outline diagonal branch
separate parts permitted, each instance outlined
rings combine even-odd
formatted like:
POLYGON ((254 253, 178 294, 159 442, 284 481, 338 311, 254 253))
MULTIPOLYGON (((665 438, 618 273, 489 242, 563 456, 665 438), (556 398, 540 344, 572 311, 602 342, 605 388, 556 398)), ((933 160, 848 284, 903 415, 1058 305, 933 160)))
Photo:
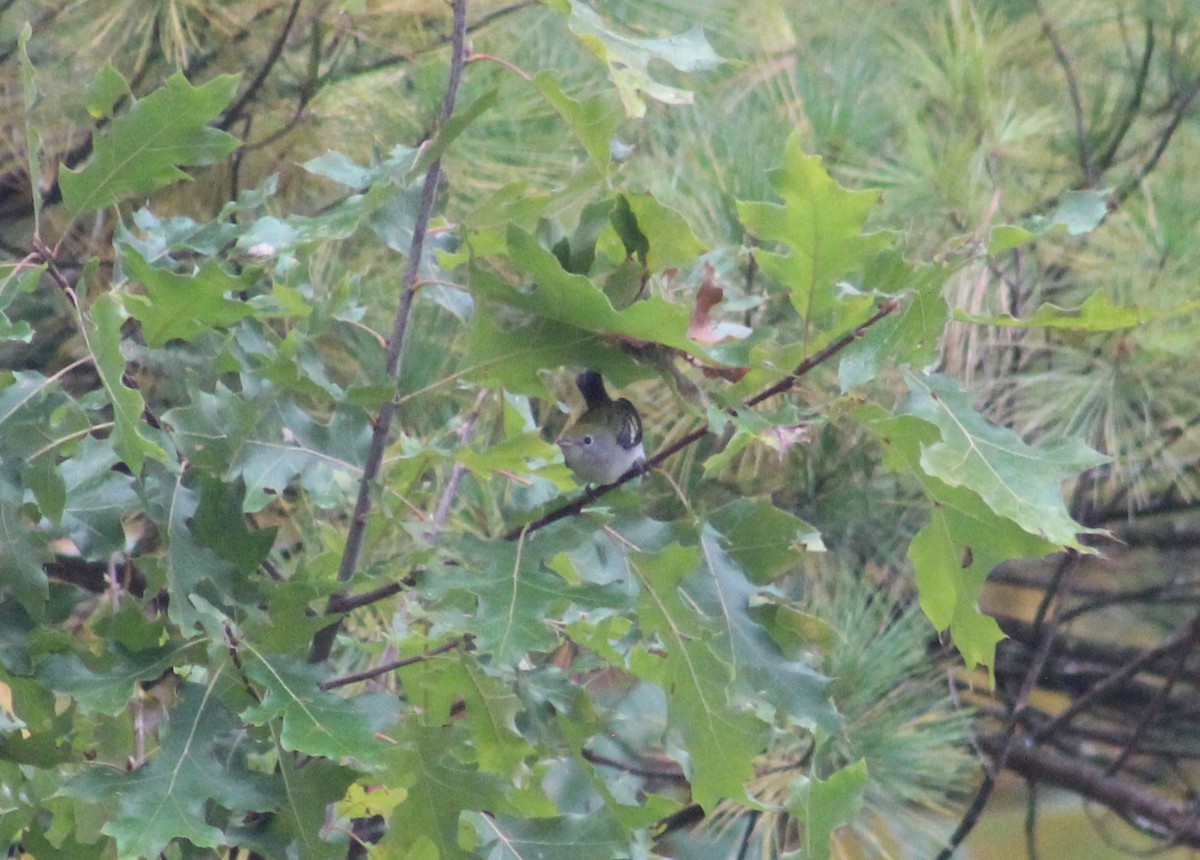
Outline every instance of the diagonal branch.
POLYGON ((1138 186, 1153 172, 1196 97, 1200 92, 1200 75, 1198 75, 1178 97, 1170 119, 1160 132, 1154 149, 1146 161, 1134 176, 1129 177, 1114 193, 1109 204, 1110 211, 1119 207, 1138 186))
MULTIPOLYGON (((417 280, 427 232, 435 204, 441 172, 440 156, 430 166, 425 178, 402 284, 402 292, 388 345, 385 365, 387 378, 393 382, 400 379, 412 308, 418 286, 417 280)), ((369 514, 372 506, 372 487, 379 473, 397 409, 397 400, 393 398, 382 406, 373 431, 338 573, 339 582, 346 583, 358 568, 369 514)), ((466 59, 466 0, 453 0, 453 27, 452 52, 446 89, 435 127, 434 135, 443 128, 453 113, 466 59)), ((321 662, 328 658, 340 624, 340 619, 322 629, 314 637, 309 656, 309 662, 321 662)), ((337 594, 331 596, 327 611, 336 612, 337 594)))
POLYGON ((1200 613, 1197 613, 1186 627, 1160 646, 1145 651, 1106 677, 1040 729, 1033 736, 1034 741, 1044 741, 1097 701, 1102 699, 1143 669, 1180 648, 1191 649, 1200 635, 1200 613))
POLYGON ((288 16, 270 49, 267 56, 255 77, 245 90, 214 125, 219 128, 228 130, 243 114, 249 104, 257 94, 272 69, 280 58, 297 16, 302 0, 293 0, 288 16))
POLYGON ((406 658, 391 661, 361 672, 332 679, 321 684, 319 688, 326 691, 355 683, 372 679, 404 667, 426 661, 434 657, 470 644, 472 637, 468 634, 462 637, 456 637, 441 645, 423 653, 406 658))

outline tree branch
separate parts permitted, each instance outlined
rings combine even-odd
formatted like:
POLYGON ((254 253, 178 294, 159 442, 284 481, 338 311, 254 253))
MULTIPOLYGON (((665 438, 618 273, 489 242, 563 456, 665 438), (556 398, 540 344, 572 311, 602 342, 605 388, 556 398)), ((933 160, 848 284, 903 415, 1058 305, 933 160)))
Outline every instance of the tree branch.
POLYGON ((1138 672, 1179 648, 1193 647, 1200 636, 1200 613, 1197 613, 1187 627, 1158 647, 1144 651, 1134 659, 1130 660, 1074 701, 1063 711, 1033 734, 1033 741, 1041 741, 1051 736, 1098 700, 1103 698, 1138 672))
POLYGON ((1145 22, 1142 58, 1135 76, 1134 87, 1127 105, 1110 136, 1109 142, 1097 160, 1097 172, 1103 172, 1113 164, 1116 154, 1129 130, 1141 106, 1149 73, 1155 45, 1153 23, 1148 17, 1145 22))
POLYGON ((458 648, 470 642, 471 637, 468 635, 463 637, 457 637, 436 648, 412 657, 391 661, 368 670, 330 680, 321 684, 320 688, 326 691, 377 677, 407 666, 426 661, 431 658, 458 648))
MULTIPOLYGON (((1193 847, 1200 847, 1200 819, 1191 805, 1171 800, 1151 791, 1143 784, 1130 782, 1106 775, 1102 769, 1077 756, 1068 757, 1052 749, 1020 743, 1011 746, 1007 755, 1008 767, 1027 779, 1064 788, 1081 796, 1101 803, 1129 819, 1143 823, 1156 822, 1168 829, 1161 835, 1193 847)), ((978 740, 984 750, 994 757, 998 757, 1006 745, 999 735, 987 735, 978 740)))
MULTIPOLYGON (((402 283, 402 294, 395 317, 386 357, 386 375, 389 380, 399 381, 403 368, 403 359, 412 307, 417 289, 417 279, 429 223, 432 215, 441 173, 441 159, 437 158, 431 165, 425 177, 420 204, 414 224, 408 259, 402 283)), ((372 506, 371 489, 379 473, 397 408, 397 402, 394 397, 382 406, 373 431, 338 573, 338 582, 347 583, 358 567, 369 514, 372 506)), ((466 0, 453 0, 453 29, 452 52, 446 89, 433 136, 442 129, 453 113, 466 59, 466 0)), ((329 655, 340 624, 339 620, 322 629, 314 637, 309 656, 309 662, 323 662, 329 655)), ((337 595, 332 595, 329 606, 334 606, 337 595)))

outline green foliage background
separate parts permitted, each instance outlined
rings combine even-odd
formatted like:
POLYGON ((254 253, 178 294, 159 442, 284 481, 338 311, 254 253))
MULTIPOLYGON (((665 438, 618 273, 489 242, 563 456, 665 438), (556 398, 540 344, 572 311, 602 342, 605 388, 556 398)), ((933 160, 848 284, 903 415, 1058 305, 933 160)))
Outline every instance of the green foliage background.
POLYGON ((942 847, 972 782, 968 714, 946 692, 950 650, 994 678, 1000 626, 978 607, 987 574, 1008 560, 1087 551, 1118 514, 1193 500, 1194 221, 1188 206, 1199 72, 1189 3, 948 3, 847 4, 839 12, 777 1, 470 4, 470 56, 452 120, 436 120, 451 62, 443 4, 92 3, 4 5, 0 319, 0 842, 39 857, 348 856, 453 857, 829 856, 833 850, 902 858, 942 847), (642 409, 652 452, 678 449, 651 474, 548 522, 579 491, 552 443, 574 403, 573 376, 593 366, 642 409), (443 171, 425 244, 422 186, 430 169, 443 171), (704 285, 724 290, 708 320, 695 313, 704 285), (365 475, 369 508, 358 525, 353 510, 365 475), (386 444, 378 474, 370 464, 373 438, 386 444))

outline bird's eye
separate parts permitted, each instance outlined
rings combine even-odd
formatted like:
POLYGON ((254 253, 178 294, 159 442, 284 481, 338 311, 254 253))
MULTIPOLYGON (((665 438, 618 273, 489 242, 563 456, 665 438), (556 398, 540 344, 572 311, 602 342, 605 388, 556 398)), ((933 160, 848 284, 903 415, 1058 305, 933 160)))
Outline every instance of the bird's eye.
POLYGON ((594 440, 591 435, 585 435, 582 440, 584 445, 589 446, 593 444, 594 440))

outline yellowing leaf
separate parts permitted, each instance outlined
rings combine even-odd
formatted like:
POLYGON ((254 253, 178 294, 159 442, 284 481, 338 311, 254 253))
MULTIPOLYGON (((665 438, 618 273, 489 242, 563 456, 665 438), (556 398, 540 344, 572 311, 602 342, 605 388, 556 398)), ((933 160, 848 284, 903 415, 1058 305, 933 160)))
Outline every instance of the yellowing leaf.
POLYGON ((1105 332, 1129 329, 1155 320, 1189 314, 1200 308, 1200 301, 1191 300, 1161 311, 1156 311, 1133 306, 1116 305, 1103 293, 1093 293, 1076 308, 1065 308, 1049 303, 1043 304, 1029 318, 1019 319, 1007 314, 993 316, 972 314, 960 309, 955 310, 953 319, 987 325, 1038 328, 1050 328, 1097 332, 1105 332))
POLYGON ((793 306, 809 324, 826 322, 838 298, 835 286, 838 280, 849 273, 862 271, 874 255, 892 245, 892 236, 886 233, 862 233, 865 222, 878 203, 879 193, 873 190, 852 191, 840 187, 822 167, 821 157, 805 155, 800 148, 798 135, 794 134, 788 139, 783 165, 770 173, 770 181, 783 204, 737 201, 738 211, 743 223, 759 239, 786 245, 789 253, 760 251, 757 255, 763 269, 788 288, 793 306))

